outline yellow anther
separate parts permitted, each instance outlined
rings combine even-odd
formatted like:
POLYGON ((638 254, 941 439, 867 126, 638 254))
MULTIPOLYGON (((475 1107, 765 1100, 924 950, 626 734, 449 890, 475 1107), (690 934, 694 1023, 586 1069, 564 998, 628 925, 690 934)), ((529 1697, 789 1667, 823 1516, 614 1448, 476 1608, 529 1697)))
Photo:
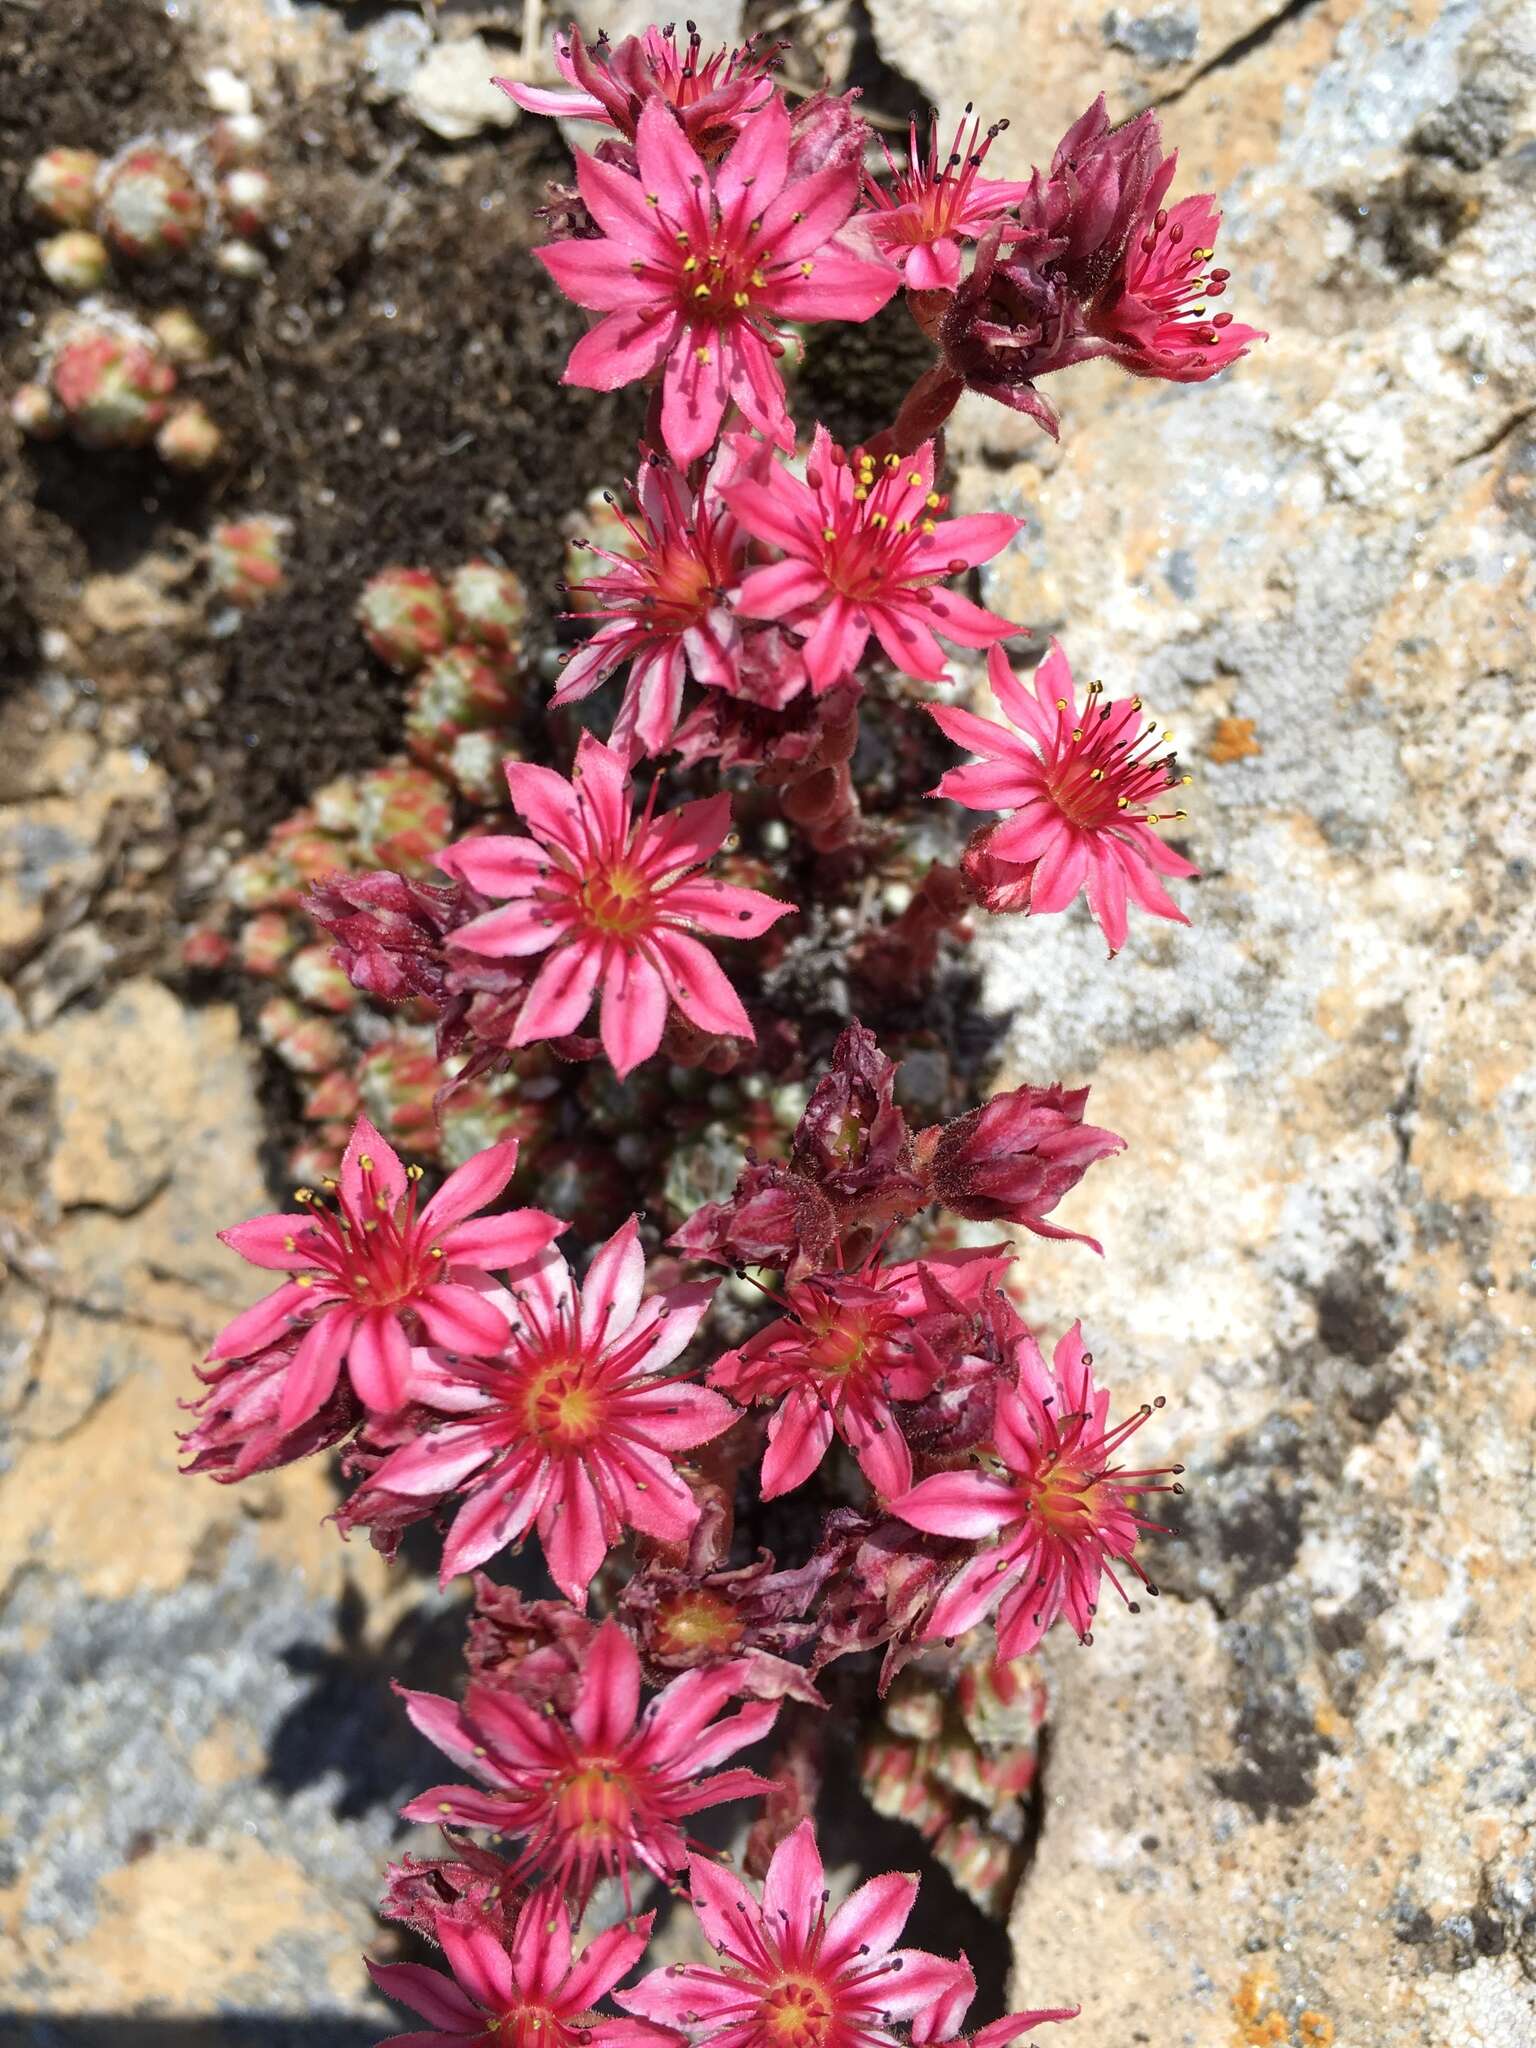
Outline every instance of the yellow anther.
POLYGON ((761 289, 765 287, 766 281, 764 274, 759 270, 754 270, 751 274, 750 281, 754 288, 761 289))
POLYGON ((823 538, 825 542, 830 543, 836 542, 837 534, 836 529, 831 527, 823 528, 823 538))
POLYGON ((931 519, 924 519, 921 523, 921 531, 926 535, 933 535, 936 531, 936 523, 931 519))
POLYGON ((867 488, 862 485, 854 489, 853 496, 855 502, 864 502, 868 499, 869 493, 867 488))
POLYGON ((309 1275, 297 1275, 294 1285, 305 1288, 313 1286, 314 1282, 313 1276, 309 1275))
POLYGON ((733 295, 733 304, 739 309, 745 309, 750 304, 749 295, 744 292, 738 292, 733 295))
POLYGON ((1163 732, 1162 738, 1165 743, 1171 743, 1175 736, 1171 729, 1163 732))
POLYGON ((295 1191, 294 1200, 301 1205, 313 1201, 315 1197, 314 1191, 307 1187, 301 1187, 295 1191))
POLYGON ((799 265, 801 275, 805 277, 810 277, 813 273, 813 263, 807 259, 799 265))
POLYGON ((878 511, 870 516, 870 525, 882 529, 886 527, 888 523, 887 515, 878 511))
POLYGON ((645 199, 648 206, 655 207, 659 207, 659 198, 657 194, 647 193, 645 199))
POLYGON ((894 469, 899 468, 900 457, 893 453, 889 453, 884 458, 884 464, 887 469, 894 469))
POLYGON ((1117 799, 1117 807, 1123 811, 1128 805, 1128 799, 1123 796, 1117 799))
POLYGON ((942 505, 942 497, 936 492, 930 491, 925 498, 925 504, 931 510, 937 510, 942 505))
POLYGON ((911 525, 910 521, 904 520, 898 520, 894 526, 893 531, 899 534, 908 534, 911 530, 911 525))
POLYGON ((693 296, 697 300, 710 298, 710 286, 702 283, 694 288, 693 296))
POLYGON ((283 1241, 285 1251, 291 1254, 296 1251, 296 1238, 290 1234, 285 1236, 283 1241))
POLYGON ((1082 741, 1083 736, 1082 728, 1077 727, 1073 729, 1072 738, 1074 743, 1082 741))
POLYGON ((371 1173, 374 1169, 375 1162, 371 1156, 366 1154, 360 1156, 358 1163, 362 1172, 371 1173))
POLYGON ((406 1168, 407 1178, 414 1182, 420 1182, 424 1176, 424 1169, 418 1164, 412 1164, 406 1168))
POLYGON ((1065 711, 1068 707, 1066 698, 1058 698, 1056 701, 1056 708, 1060 711, 1065 711))
POLYGON ((690 255, 685 261, 682 266, 684 274, 690 274, 696 270, 698 266, 698 261, 696 257, 690 255))
POLYGON ((700 364, 707 365, 712 361, 712 351, 706 346, 701 346, 695 349, 695 358, 700 364))
POLYGON ((1104 780, 1104 771, 1100 768, 1090 771, 1090 779, 1097 782, 1104 780))

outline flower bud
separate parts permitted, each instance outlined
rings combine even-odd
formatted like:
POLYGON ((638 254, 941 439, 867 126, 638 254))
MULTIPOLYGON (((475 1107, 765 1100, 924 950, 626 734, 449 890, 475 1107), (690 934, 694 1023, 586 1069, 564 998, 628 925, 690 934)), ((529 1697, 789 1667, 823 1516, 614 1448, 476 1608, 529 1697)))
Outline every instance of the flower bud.
POLYGON ((389 667, 401 673, 410 673, 451 644, 452 624, 447 597, 437 578, 429 570, 391 566, 376 573, 366 584, 355 611, 370 650, 389 667))
POLYGON ((107 247, 98 235, 85 229, 71 229, 49 238, 37 246, 37 257, 44 274, 56 288, 73 296, 81 296, 100 289, 109 275, 110 263, 107 247))
POLYGON ((61 228, 88 226, 95 215, 96 187, 102 161, 93 151, 57 146, 36 159, 27 176, 25 191, 31 210, 39 220, 61 228))
POLYGON ((201 233, 204 220, 203 199, 188 167, 167 149, 151 144, 133 148, 110 165, 102 184, 100 221, 107 240, 118 255, 135 260, 159 261, 188 249, 201 233))

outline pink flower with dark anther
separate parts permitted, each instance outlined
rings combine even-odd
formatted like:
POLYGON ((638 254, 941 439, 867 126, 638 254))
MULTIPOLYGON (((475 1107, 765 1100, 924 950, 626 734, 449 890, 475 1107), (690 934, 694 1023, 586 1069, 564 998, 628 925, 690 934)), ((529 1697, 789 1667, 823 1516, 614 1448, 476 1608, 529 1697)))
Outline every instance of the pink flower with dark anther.
POLYGON ((604 1622, 589 1652, 580 1698, 570 1717, 536 1710, 514 1694, 472 1684, 462 1707, 432 1695, 402 1692, 413 1725, 489 1789, 466 1785, 438 1785, 403 1809, 404 1818, 491 1830, 524 1841, 516 1872, 548 1878, 583 1907, 601 1877, 618 1876, 627 1894, 637 1868, 664 1879, 687 1861, 688 1843, 682 1822, 707 1807, 768 1791, 768 1780, 741 1766, 716 1772, 715 1765, 766 1735, 777 1715, 777 1703, 752 1704, 723 1719, 714 1718, 739 1693, 739 1668, 730 1664, 684 1673, 640 1711, 641 1667, 635 1647, 616 1621, 604 1622))
POLYGON ((1125 1140, 1112 1132, 1082 1122, 1089 1089, 1068 1090, 1055 1085, 1043 1088, 1024 1086, 997 1095, 948 1125, 923 1131, 917 1142, 918 1159, 934 1198, 955 1213, 976 1221, 1013 1221, 1044 1237, 1082 1242, 1101 1252, 1097 1240, 1042 1220, 1095 1162, 1125 1149, 1125 1140))
POLYGON ((498 960, 546 955, 509 1036, 513 1048, 574 1032, 600 990, 602 1047, 621 1079, 658 1050, 671 1004, 699 1031, 753 1040, 753 1028, 732 986, 695 932, 739 939, 758 937, 794 906, 700 873, 730 831, 731 805, 728 795, 698 800, 655 818, 649 805, 632 821, 626 766, 620 755, 583 733, 571 781, 548 768, 510 760, 505 767, 511 800, 533 837, 486 836, 463 839, 437 857, 440 867, 486 896, 506 903, 453 932, 451 945, 498 960))
POLYGON ((807 635, 804 660, 815 690, 826 691, 852 673, 872 632, 893 664, 907 674, 932 682, 944 674, 945 657, 934 634, 968 647, 988 646, 1021 629, 939 585, 1000 553, 1024 522, 1001 512, 941 520, 949 500, 933 489, 933 446, 927 442, 910 457, 877 459, 859 449, 846 454, 818 424, 804 483, 776 463, 765 481, 748 480, 725 487, 724 497, 748 532, 783 551, 783 561, 747 574, 735 603, 744 616, 781 620, 807 635))
POLYGON ((1033 694, 1013 673, 1000 650, 993 650, 987 667, 991 688, 1018 732, 959 708, 928 706, 946 736, 984 758, 945 774, 932 794, 949 797, 972 809, 1013 809, 1015 816, 987 834, 987 853, 1015 868, 1031 864, 1028 907, 1034 915, 1062 911, 1084 890, 1113 955, 1127 936, 1127 898, 1156 916, 1188 922, 1156 877, 1193 877, 1198 871, 1159 839, 1151 826, 1183 818, 1183 811, 1160 812, 1146 807, 1183 780, 1155 720, 1144 722, 1140 698, 1102 701, 1102 685, 1093 683, 1081 707, 1066 656, 1055 641, 1034 677, 1033 694))
POLYGON ((472 1913, 439 1912, 434 1931, 452 1971, 451 1977, 420 1964, 367 1965, 374 1983, 385 1996, 410 2008, 429 2023, 429 2031, 390 2037, 396 2048, 665 2048, 673 2038, 660 2028, 625 2017, 597 2015, 592 2009, 641 1958, 649 1940, 653 1913, 597 1934, 573 1961, 570 1910, 558 1887, 546 1887, 526 1900, 505 1943, 491 1923, 472 1913))
POLYGON ((946 1254, 884 1267, 875 1262, 856 1272, 819 1274, 785 1288, 787 1314, 715 1362, 709 1381, 743 1402, 775 1401, 761 1475, 762 1498, 771 1499, 804 1483, 820 1464, 835 1433, 850 1445, 870 1486, 883 1498, 902 1493, 911 1485, 911 1454, 892 1403, 920 1400, 930 1392, 944 1370, 947 1352, 985 1288, 1009 1264, 1009 1254, 991 1249, 946 1254))
POLYGON ((625 2009, 715 2048, 895 2048, 894 2026, 913 2022, 913 2039, 951 2035, 975 1993, 970 1963, 894 1946, 916 1902, 919 1880, 908 1872, 871 1878, 830 1915, 824 1872, 812 1822, 803 1821, 774 1851, 759 1899, 733 1872, 696 1855, 689 1864, 692 1907, 705 1936, 722 1961, 719 1967, 680 1963, 656 1970, 616 1998, 625 2009))
POLYGON ((782 353, 776 321, 866 321, 890 299, 900 274, 869 251, 837 239, 857 204, 858 168, 835 164, 798 180, 788 178, 790 119, 776 97, 749 117, 722 165, 710 172, 662 101, 648 101, 636 126, 639 176, 579 153, 578 186, 601 235, 555 242, 536 251, 560 287, 577 303, 606 315, 575 347, 563 381, 604 391, 626 385, 665 365, 660 424, 667 451, 684 466, 711 447, 731 401, 767 439, 794 445, 776 354, 782 353))
POLYGON ((994 1460, 981 1469, 943 1472, 921 1481, 891 1505, 891 1511, 923 1532, 975 1541, 996 1538, 964 1565, 940 1594, 924 1628, 927 1638, 958 1636, 997 1609, 998 1656, 1005 1660, 1031 1652, 1057 1618, 1063 1615, 1081 1639, 1088 1640, 1104 1578, 1137 1611, 1115 1569, 1122 1564, 1153 1593, 1157 1592, 1134 1555, 1142 1532, 1159 1527, 1136 1511, 1140 1495, 1181 1489, 1166 1482, 1183 1467, 1130 1470, 1113 1464, 1115 1454, 1162 1403, 1141 1406, 1126 1422, 1108 1428, 1109 1393, 1096 1387, 1078 1323, 1056 1345, 1052 1367, 1048 1367, 1032 1335, 1020 1324, 1013 1348, 1018 1378, 998 1390, 994 1418, 994 1460))
POLYGON ((644 1297, 645 1261, 633 1217, 595 1254, 579 1293, 564 1259, 551 1247, 525 1264, 485 1298, 511 1328, 496 1355, 473 1358, 434 1352, 416 1360, 412 1390, 419 1403, 455 1418, 393 1451, 368 1479, 366 1492, 436 1501, 457 1493, 465 1500, 444 1542, 443 1582, 477 1566, 536 1526, 552 1576, 570 1599, 582 1605, 593 1577, 627 1526, 667 1541, 683 1541, 698 1518, 698 1505, 676 1469, 676 1456, 723 1433, 736 1412, 720 1394, 666 1374, 702 1321, 714 1289, 693 1284, 644 1297))
POLYGON ((408 1169, 365 1116, 357 1121, 342 1161, 334 1212, 304 1189, 302 1211, 267 1215, 218 1233, 222 1241, 255 1265, 294 1276, 222 1329, 208 1356, 215 1360, 249 1357, 298 1327, 304 1331, 285 1376, 277 1426, 287 1433, 317 1414, 335 1390, 344 1360, 352 1388, 368 1410, 386 1414, 398 1410, 410 1394, 412 1344, 433 1343, 466 1352, 496 1352, 507 1339, 507 1320, 481 1290, 492 1271, 520 1265, 550 1244, 566 1226, 559 1218, 529 1209, 476 1217, 504 1191, 517 1161, 517 1140, 508 1140, 481 1153, 451 1174, 437 1194, 418 1210, 419 1168, 408 1169))
POLYGON ((645 104, 656 99, 672 109, 691 145, 711 161, 737 136, 748 115, 764 106, 776 93, 771 74, 784 45, 750 38, 739 48, 703 53, 702 36, 690 25, 681 48, 674 29, 650 27, 611 46, 601 35, 590 50, 576 25, 554 35, 555 64, 568 87, 547 89, 500 77, 493 81, 525 110, 562 119, 591 121, 614 129, 633 142, 645 104))
POLYGON ((572 589, 583 598, 582 616, 598 620, 597 632, 567 659, 552 704, 558 707, 588 697, 615 668, 630 663, 625 693, 608 745, 627 760, 667 751, 678 723, 686 676, 707 687, 736 692, 743 633, 727 601, 745 565, 749 542, 718 494, 721 476, 737 472, 734 457, 721 456, 695 491, 668 460, 646 458, 635 490, 633 515, 616 511, 631 543, 626 554, 587 544, 608 566, 572 589))
POLYGON ((961 242, 975 239, 1032 191, 1029 183, 984 179, 978 173, 994 138, 1008 125, 1006 121, 993 124, 983 137, 979 118, 959 123, 948 155, 941 155, 938 116, 932 116, 926 152, 921 147, 916 119, 910 120, 907 164, 899 167, 888 146, 882 143, 891 182, 889 189, 867 171, 863 180, 867 223, 875 240, 900 264, 909 290, 953 289, 961 275, 961 242))
POLYGON ((1161 202, 1176 167, 1176 154, 1167 160, 1153 183, 1144 218, 1130 240, 1110 282, 1096 300, 1089 317, 1090 330, 1114 344, 1115 361, 1134 374, 1178 382, 1200 382, 1214 376, 1246 353, 1251 343, 1268 338, 1263 331, 1236 321, 1229 311, 1210 312, 1209 302, 1225 293, 1230 272, 1211 263, 1221 216, 1210 194, 1187 197, 1166 210, 1161 202))

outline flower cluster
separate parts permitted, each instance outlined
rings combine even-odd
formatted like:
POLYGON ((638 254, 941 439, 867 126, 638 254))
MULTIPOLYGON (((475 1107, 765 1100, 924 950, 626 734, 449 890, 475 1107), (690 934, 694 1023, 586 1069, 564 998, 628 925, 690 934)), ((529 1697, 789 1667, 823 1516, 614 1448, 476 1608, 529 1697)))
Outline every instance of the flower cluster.
POLYGON ((1054 644, 1024 677, 1003 643, 1028 635, 962 586, 1017 538, 1017 516, 951 507, 941 425, 965 387, 1055 423, 1036 380, 1094 355, 1175 383, 1208 379, 1259 337, 1218 311, 1212 202, 1177 200, 1155 113, 1114 129, 1098 101, 1027 181, 981 175, 994 138, 969 109, 946 153, 937 125, 877 166, 852 94, 785 101, 769 46, 707 52, 693 28, 588 43, 574 27, 555 39, 561 88, 502 81, 523 107, 604 130, 550 210, 549 277, 595 317, 564 374, 588 389, 647 383, 650 409, 627 500, 593 498, 552 701, 538 705, 522 585, 500 565, 380 571, 358 606, 370 647, 414 687, 407 734, 434 801, 372 837, 381 868, 353 864, 313 816, 271 846, 253 958, 286 957, 300 897, 335 945, 304 981, 337 1007, 390 1003, 458 1069, 392 1130, 409 1152, 462 1088, 496 1075, 506 1116, 428 1198, 386 1132, 359 1116, 328 1189, 222 1235, 280 1284, 218 1334, 185 1440, 188 1467, 228 1483, 330 1449, 349 1488, 334 1520, 392 1556, 406 1528, 432 1525, 444 1582, 473 1579, 463 1696, 399 1688, 403 1711, 453 1768, 402 1811, 445 1832, 445 1851, 392 1866, 383 1911, 440 1947, 449 1970, 380 1963, 376 1983, 428 2024, 403 2041, 592 2048, 997 2048, 1074 2007, 1015 2013, 966 2037, 970 1962, 898 1945, 919 1881, 877 1870, 834 1907, 815 1831, 831 1722, 855 1722, 859 1778, 878 1810, 913 1822, 973 1899, 1002 1908, 1047 1694, 1033 1654, 1055 1624, 1090 1642, 1106 1588, 1133 1612, 1154 1591, 1140 1552, 1183 1468, 1127 1462, 1159 1400, 1117 1415, 1076 1320, 1047 1355, 1019 1305, 1017 1248, 1042 1237, 1101 1252, 1077 1187, 1126 1141, 1088 1118, 1087 1086, 1023 1081, 980 1097, 959 1040, 924 1008, 976 912, 1060 914, 1082 893, 1113 954, 1128 941, 1128 906, 1184 923, 1164 883, 1196 869, 1158 834, 1183 775, 1141 700, 1078 687, 1054 644), (786 371, 792 327, 873 318, 900 289, 938 353, 894 418, 858 447, 795 423, 786 371), (705 1949, 638 1978, 657 1885, 690 1900, 705 1949), (981 650, 1004 724, 933 696, 954 649, 981 650), (691 1835, 694 1815, 743 1801, 738 1877, 691 1835), (629 1917, 573 1951, 579 1920, 608 1885, 629 1917), (635 1191, 619 1217, 593 1223, 593 1184, 635 1191))

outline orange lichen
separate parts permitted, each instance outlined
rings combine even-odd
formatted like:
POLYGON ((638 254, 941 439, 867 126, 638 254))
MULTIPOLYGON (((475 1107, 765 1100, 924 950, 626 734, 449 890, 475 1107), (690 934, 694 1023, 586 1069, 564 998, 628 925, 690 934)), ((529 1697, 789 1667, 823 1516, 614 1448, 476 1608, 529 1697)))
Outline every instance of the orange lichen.
POLYGON ((1255 735, 1255 723, 1252 719, 1228 716, 1218 720, 1205 749, 1208 758, 1219 764, 1226 764, 1262 754, 1262 749, 1255 735))

